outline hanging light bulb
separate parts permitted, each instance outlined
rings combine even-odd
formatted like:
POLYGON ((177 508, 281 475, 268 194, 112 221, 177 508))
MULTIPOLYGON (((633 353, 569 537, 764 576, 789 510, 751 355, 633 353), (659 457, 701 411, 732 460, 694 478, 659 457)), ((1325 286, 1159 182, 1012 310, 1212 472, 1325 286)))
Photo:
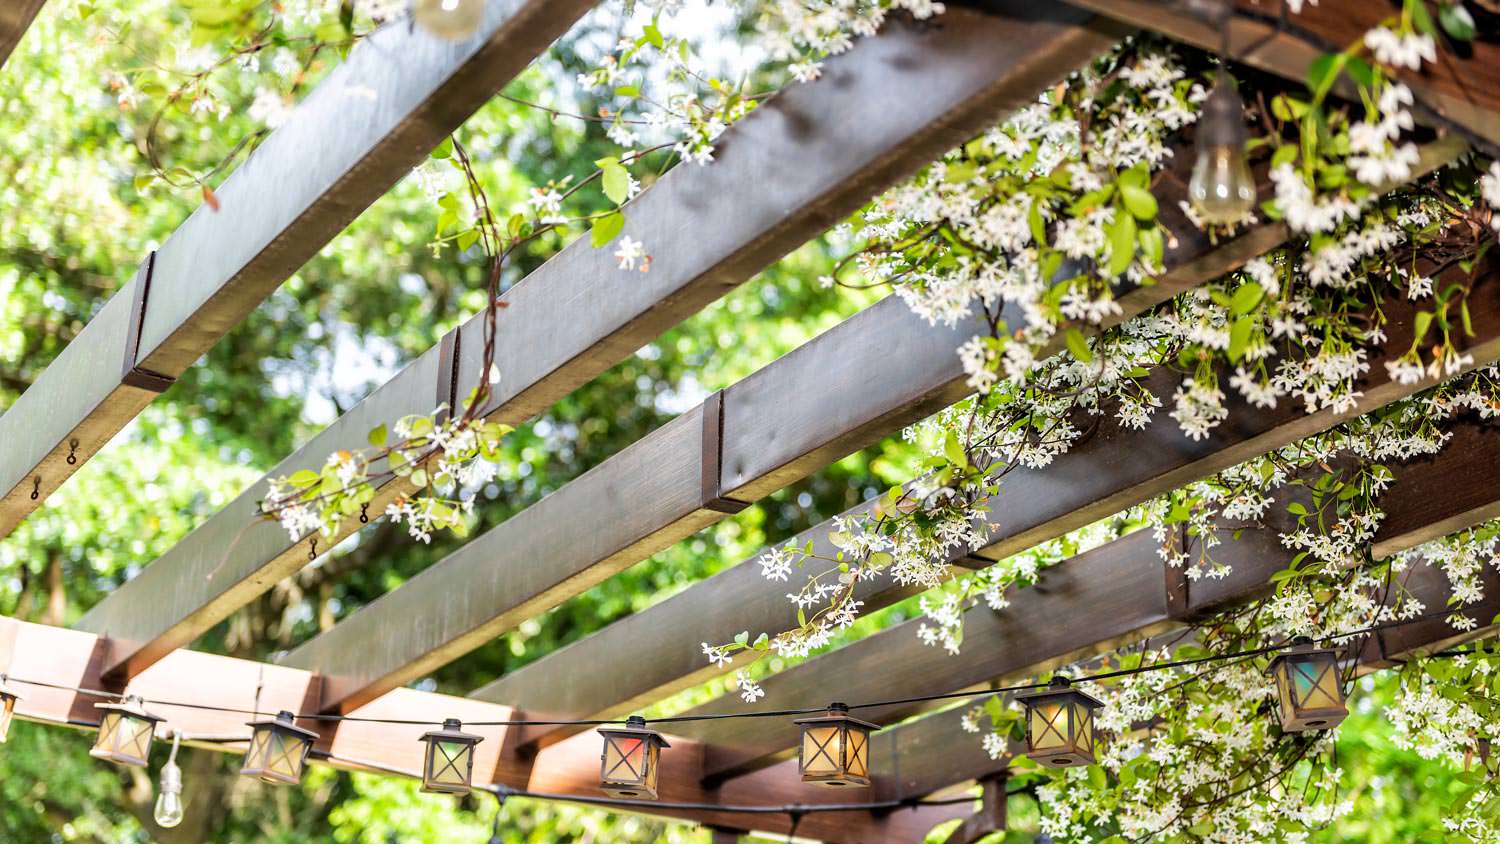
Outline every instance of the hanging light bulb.
POLYGON ((4 743, 7 739, 9 730, 13 719, 15 706, 21 698, 6 682, 8 678, 0 673, 0 743, 4 743))
POLYGON ((181 772, 175 761, 179 746, 180 736, 174 732, 172 746, 169 758, 160 771, 158 793, 154 809, 154 818, 157 824, 164 828, 172 828, 178 826, 184 818, 184 804, 181 796, 182 788, 182 777, 181 772))
POLYGON ((486 0, 414 0, 412 10, 415 21, 431 34, 444 39, 457 41, 467 39, 478 31, 483 22, 486 0))
POLYGON ((1199 219, 1208 224, 1227 225, 1242 221, 1255 206, 1256 186, 1249 166, 1246 147, 1247 137, 1243 114, 1244 105, 1232 82, 1221 69, 1217 83, 1205 102, 1203 114, 1197 129, 1196 158, 1189 184, 1189 198, 1199 219))

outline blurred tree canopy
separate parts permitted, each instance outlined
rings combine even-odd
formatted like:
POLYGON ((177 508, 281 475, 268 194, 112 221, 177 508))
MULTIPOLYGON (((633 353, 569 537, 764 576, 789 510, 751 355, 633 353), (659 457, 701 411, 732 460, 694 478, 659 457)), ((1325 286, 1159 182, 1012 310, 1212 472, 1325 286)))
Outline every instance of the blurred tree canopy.
MULTIPOLYGON (((300 270, 0 546, 0 613, 65 625, 207 518, 317 430, 483 305, 483 256, 429 248, 439 211, 414 179, 405 179, 300 270)), ((144 141, 153 115, 147 105, 123 110, 110 88, 112 69, 144 60, 139 52, 186 39, 186 17, 169 1, 54 2, 45 7, 0 76, 0 302, 0 409, 14 401, 202 198, 138 176, 151 170, 144 141), (133 26, 116 41, 98 42, 91 17, 129 18, 133 26)), ((192 749, 182 752, 189 814, 181 828, 161 831, 150 819, 155 772, 123 771, 89 759, 85 734, 21 723, 0 752, 0 838, 7 842, 225 842, 271 844, 311 841, 476 844, 489 839, 493 802, 420 795, 414 783, 316 768, 298 789, 270 789, 236 776, 237 758, 192 749)), ((769 362, 878 298, 818 285, 831 262, 828 244, 814 241, 578 391, 506 440, 515 469, 483 492, 476 531, 502 521, 718 390, 769 362)), ((423 683, 459 695, 632 612, 915 474, 912 449, 895 438, 849 458, 629 570, 455 663, 423 683)), ((456 547, 446 535, 428 546, 407 541, 401 528, 378 524, 234 616, 196 646, 253 659, 285 650, 395 587, 456 547)), ((616 151, 600 128, 496 98, 459 132, 495 205, 515 205, 531 187, 592 169, 592 161, 616 151)), ((1389 747, 1375 709, 1344 727, 1355 796, 1370 827, 1329 832, 1325 841, 1400 841, 1435 822, 1421 797, 1452 781, 1445 769, 1389 747)), ((504 842, 706 840, 706 834, 686 825, 518 800, 507 804, 501 828, 504 842)), ((520 100, 545 101, 588 64, 579 55, 613 40, 607 16, 580 25, 506 91, 520 100)), ((208 138, 172 138, 173 147, 226 146, 262 127, 232 109, 208 138)), ((506 273, 515 284, 564 244, 551 236, 534 242, 506 273)), ((1031 840, 1035 810, 1018 804, 1012 841, 1031 840)), ((901 617, 900 607, 869 622, 879 625, 901 617)), ((712 684, 687 696, 701 698, 720 690, 712 684)))

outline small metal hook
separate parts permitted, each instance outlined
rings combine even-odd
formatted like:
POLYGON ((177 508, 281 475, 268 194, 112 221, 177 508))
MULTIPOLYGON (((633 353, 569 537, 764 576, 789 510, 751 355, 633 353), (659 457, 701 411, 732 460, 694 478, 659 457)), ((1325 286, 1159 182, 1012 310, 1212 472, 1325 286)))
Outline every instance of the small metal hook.
POLYGON ((315 535, 310 542, 309 555, 309 561, 315 561, 317 557, 317 538, 315 535))
POLYGON ((361 505, 360 515, 359 519, 362 524, 366 524, 369 522, 368 511, 368 503, 366 503, 361 505))
POLYGON ((39 497, 40 475, 34 477, 33 489, 30 495, 30 500, 37 500, 39 497))
POLYGON ((70 465, 76 465, 77 463, 76 449, 79 444, 77 438, 72 438, 69 443, 69 453, 65 461, 70 465))

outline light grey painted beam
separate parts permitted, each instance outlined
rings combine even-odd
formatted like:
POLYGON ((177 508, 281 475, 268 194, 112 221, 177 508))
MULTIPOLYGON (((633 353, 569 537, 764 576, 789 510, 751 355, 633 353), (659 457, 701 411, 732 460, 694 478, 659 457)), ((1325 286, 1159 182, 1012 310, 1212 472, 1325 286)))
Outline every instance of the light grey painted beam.
MULTIPOLYGON (((630 204, 626 232, 650 244, 655 257, 650 274, 623 273, 609 253, 577 241, 505 294, 499 321, 496 356, 505 372, 488 409, 491 417, 515 424, 537 413, 858 207, 870 196, 962 140, 1063 72, 1062 59, 1104 50, 1120 33, 1064 23, 1089 16, 1067 10, 1061 22, 1032 22, 1022 29, 1062 54, 1043 59, 1019 49, 995 50, 993 42, 1013 22, 955 8, 944 29, 919 30, 897 24, 828 65, 822 79, 786 91, 734 126, 720 140, 718 158, 711 166, 677 168, 630 204)), ((308 543, 293 544, 274 525, 248 523, 265 490, 259 483, 85 616, 80 627, 110 636, 112 670, 132 676, 175 647, 179 648, 307 562, 308 543)), ((279 466, 273 475, 316 466, 337 448, 360 447, 370 426, 410 413, 427 413, 434 405, 442 353, 435 348, 279 466)), ((461 397, 479 379, 483 315, 464 325, 455 344, 461 397)), ((392 483, 383 488, 372 513, 405 488, 392 483)))
POLYGON ((465 42, 446 42, 405 25, 390 25, 368 36, 217 189, 219 211, 200 206, 150 259, 143 255, 143 272, 121 290, 0 419, 0 537, 8 533, 155 397, 322 247, 548 46, 593 4, 587 0, 491 0, 481 32, 465 42))

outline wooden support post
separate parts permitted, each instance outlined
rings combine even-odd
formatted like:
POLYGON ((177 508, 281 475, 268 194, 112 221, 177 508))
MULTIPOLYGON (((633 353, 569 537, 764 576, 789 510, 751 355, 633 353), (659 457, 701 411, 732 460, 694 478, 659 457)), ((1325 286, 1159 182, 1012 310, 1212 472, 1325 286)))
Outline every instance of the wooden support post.
POLYGON ((1007 793, 1008 773, 1002 772, 979 779, 981 808, 974 814, 964 819, 958 827, 945 840, 944 844, 975 844, 989 835, 1006 832, 1007 826, 1007 793))

